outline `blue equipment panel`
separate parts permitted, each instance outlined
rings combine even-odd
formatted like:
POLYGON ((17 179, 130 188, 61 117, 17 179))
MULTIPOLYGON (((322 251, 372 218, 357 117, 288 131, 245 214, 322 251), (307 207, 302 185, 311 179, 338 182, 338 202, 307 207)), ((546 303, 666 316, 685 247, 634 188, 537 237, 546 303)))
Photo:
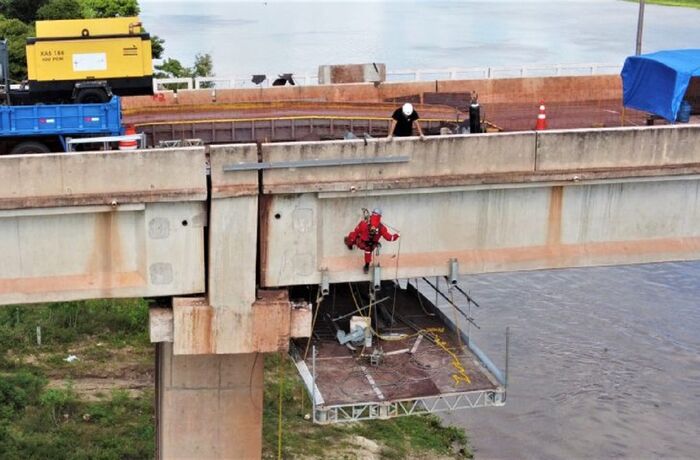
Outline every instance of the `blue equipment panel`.
POLYGON ((119 97, 115 96, 108 102, 97 104, 72 104, 46 105, 40 104, 25 106, 0 106, 0 137, 19 136, 65 136, 88 135, 120 135, 122 131, 121 122, 121 107, 119 97))

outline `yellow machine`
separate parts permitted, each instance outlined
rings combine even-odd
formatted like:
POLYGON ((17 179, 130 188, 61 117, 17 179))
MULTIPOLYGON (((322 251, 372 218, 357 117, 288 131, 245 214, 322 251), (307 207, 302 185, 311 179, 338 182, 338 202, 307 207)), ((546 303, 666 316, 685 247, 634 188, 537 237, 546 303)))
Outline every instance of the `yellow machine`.
POLYGON ((36 21, 36 38, 28 38, 26 48, 30 98, 38 101, 69 100, 80 103, 105 102, 114 94, 127 95, 152 94, 152 57, 150 36, 143 29, 138 17, 47 21, 36 21))

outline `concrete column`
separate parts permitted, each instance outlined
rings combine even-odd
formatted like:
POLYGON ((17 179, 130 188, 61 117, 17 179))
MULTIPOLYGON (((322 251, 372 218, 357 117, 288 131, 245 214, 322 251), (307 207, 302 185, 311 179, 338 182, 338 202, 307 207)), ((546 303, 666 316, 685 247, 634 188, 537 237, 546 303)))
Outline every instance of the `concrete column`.
POLYGON ((260 459, 262 448, 263 360, 263 354, 257 353, 229 355, 173 355, 171 343, 159 343, 157 350, 157 413, 158 423, 157 446, 159 459, 260 459))

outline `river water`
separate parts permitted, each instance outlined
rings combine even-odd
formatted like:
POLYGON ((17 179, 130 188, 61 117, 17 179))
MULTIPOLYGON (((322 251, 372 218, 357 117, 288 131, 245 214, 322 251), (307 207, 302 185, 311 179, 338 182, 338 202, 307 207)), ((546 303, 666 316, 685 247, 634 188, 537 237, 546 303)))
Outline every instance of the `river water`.
MULTIPOLYGON (((382 62, 391 70, 458 67, 596 63, 621 64, 626 56, 634 52, 638 7, 636 3, 617 0, 508 0, 330 2, 326 1, 302 2, 277 1, 234 2, 141 0, 142 19, 148 30, 166 40, 166 54, 191 66, 195 53, 211 53, 216 74, 223 77, 244 76, 256 73, 308 72, 315 75, 319 64, 382 62)), ((700 48, 700 10, 646 5, 644 52, 673 48, 700 48)))
POLYGON ((478 458, 538 459, 621 458, 700 458, 700 262, 692 262, 480 275, 463 278, 462 284, 483 307, 474 313, 482 329, 471 336, 503 368, 504 334, 506 325, 511 327, 510 379, 506 407, 464 411, 445 415, 447 421, 468 428, 478 458))

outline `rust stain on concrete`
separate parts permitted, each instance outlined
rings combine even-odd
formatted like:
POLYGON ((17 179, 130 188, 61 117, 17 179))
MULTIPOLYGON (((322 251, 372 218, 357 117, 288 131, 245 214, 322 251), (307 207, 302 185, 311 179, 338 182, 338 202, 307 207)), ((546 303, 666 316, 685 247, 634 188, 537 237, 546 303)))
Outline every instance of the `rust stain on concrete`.
POLYGON ((100 289, 111 283, 112 290, 146 286, 146 280, 139 271, 117 273, 113 272, 95 272, 86 274, 46 277, 35 277, 4 279, 0 279, 0 295, 27 294, 78 291, 88 291, 100 289))
POLYGON ((284 351, 288 350, 291 328, 291 304, 286 290, 275 290, 271 291, 263 290, 258 290, 258 299, 252 306, 253 320, 253 347, 255 352, 269 352, 284 351))
POLYGON ((337 84, 342 83, 359 83, 364 82, 364 70, 362 65, 335 65, 331 67, 331 83, 337 84))
POLYGON ((224 331, 228 334, 236 335, 235 339, 243 349, 236 349, 234 353, 268 352, 287 351, 292 327, 292 312, 287 290, 260 290, 250 312, 244 315, 238 314, 231 315, 228 309, 211 307, 205 298, 173 298, 174 328, 174 354, 179 355, 187 355, 231 353, 231 350, 222 350, 217 344, 217 331, 224 331), (252 327, 248 326, 248 319, 252 319, 252 327))
POLYGON ((121 235, 119 225, 119 215, 115 212, 109 212, 94 215, 94 220, 93 245, 86 269, 87 274, 96 272, 108 274, 100 280, 103 282, 98 287, 101 291, 102 297, 108 298, 112 296, 112 290, 115 286, 113 273, 123 271, 123 261, 121 235))
POLYGON ((272 196, 260 195, 258 202, 259 204, 259 216, 258 221, 259 225, 258 246, 258 255, 259 279, 264 281, 267 275, 268 257, 269 222, 271 217, 270 215, 272 203, 272 196))
POLYGON ((563 196, 563 186, 555 186, 551 188, 548 219, 548 227, 547 244, 551 246, 561 245, 562 212, 563 196))
POLYGON ((216 332, 213 326, 215 314, 215 309, 208 305, 205 298, 173 298, 174 325, 174 352, 176 355, 183 354, 210 354, 215 353, 215 348, 216 338, 212 334, 216 332))
MULTIPOLYGON (((700 237, 685 237, 630 241, 601 242, 580 244, 561 244, 557 246, 542 246, 488 249, 459 250, 451 252, 437 252, 401 255, 401 269, 423 269, 431 267, 447 267, 447 260, 455 257, 459 259, 461 271, 470 273, 535 268, 559 268, 598 265, 649 262, 656 260, 685 260, 700 253, 700 237)), ((361 264, 358 256, 327 257, 320 262, 332 272, 359 271, 361 264)))

